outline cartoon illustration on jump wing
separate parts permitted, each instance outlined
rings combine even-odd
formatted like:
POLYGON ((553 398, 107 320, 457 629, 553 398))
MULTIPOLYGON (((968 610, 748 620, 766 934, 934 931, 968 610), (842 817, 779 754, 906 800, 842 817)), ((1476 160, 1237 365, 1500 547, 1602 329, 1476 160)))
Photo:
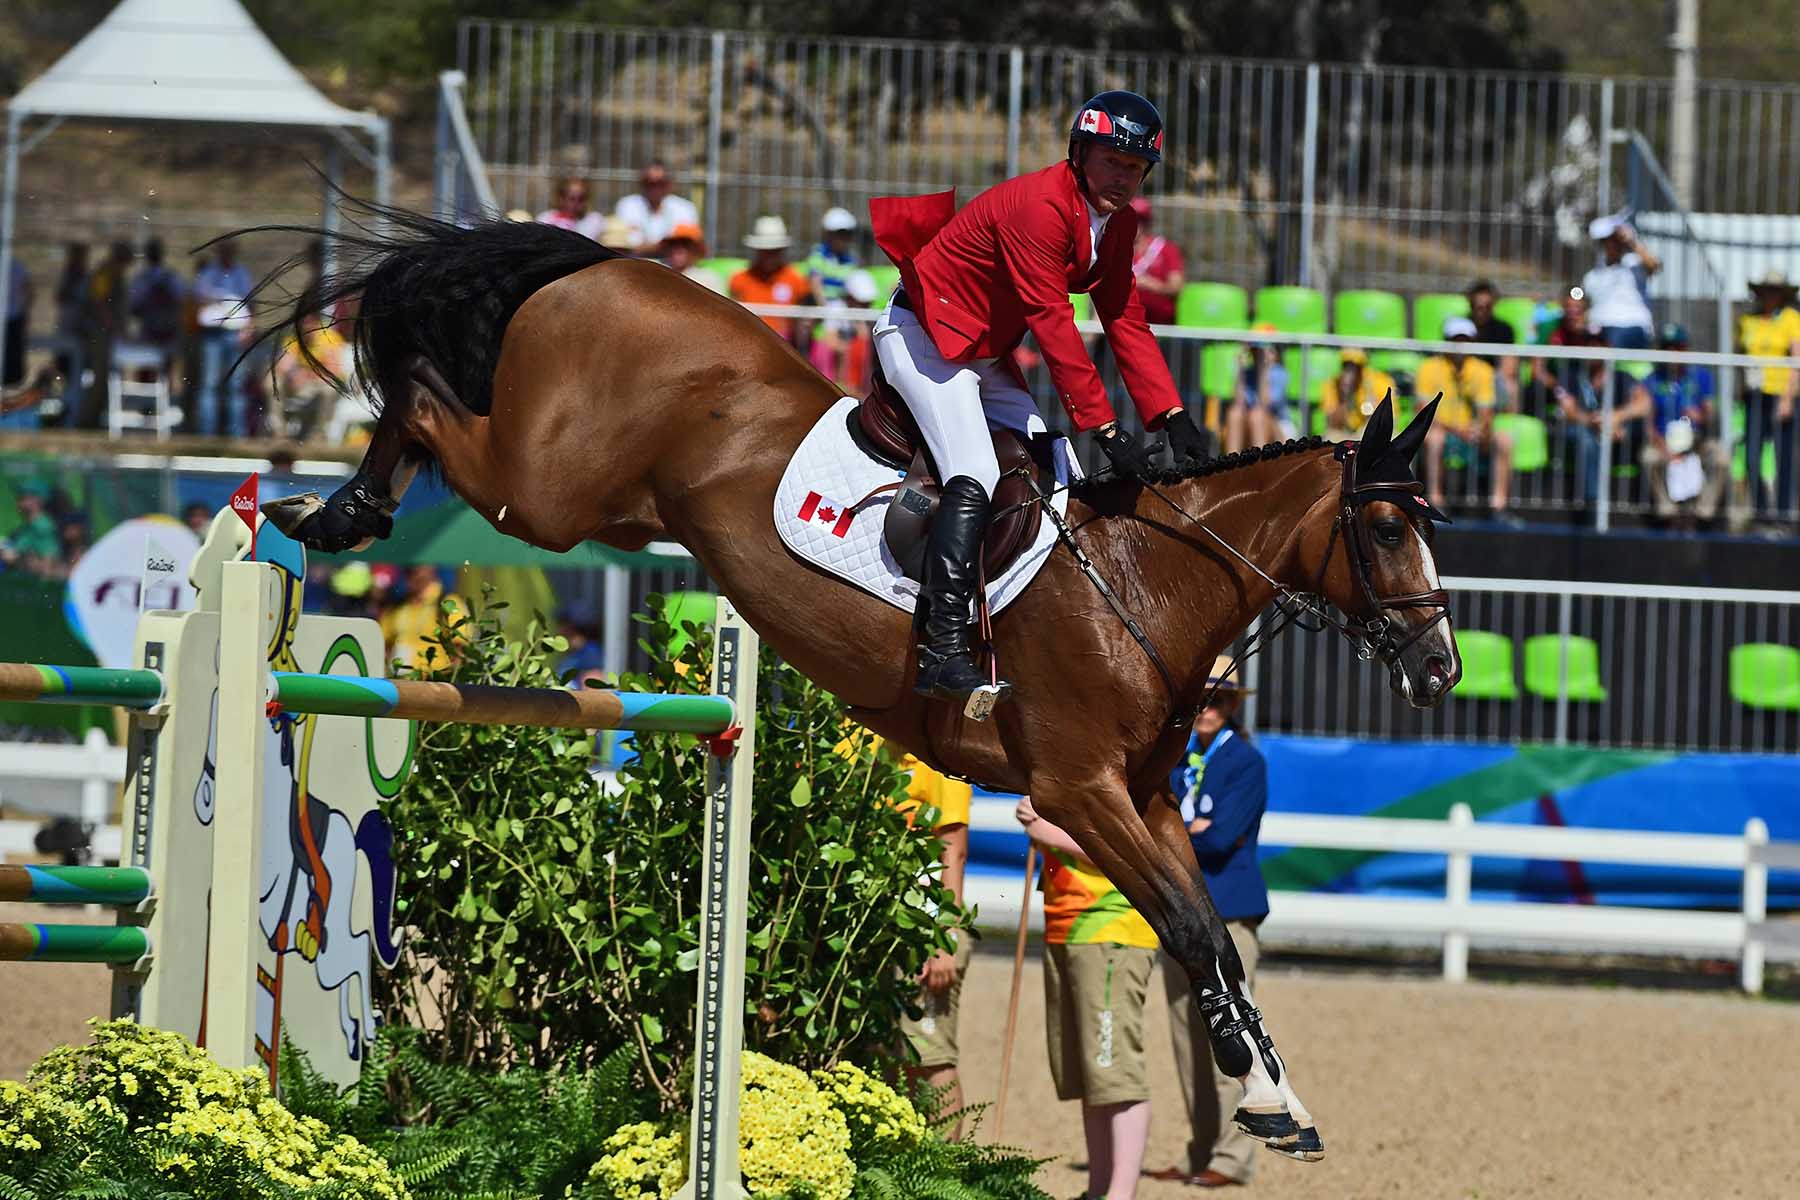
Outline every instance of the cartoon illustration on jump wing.
MULTIPOLYGON (((270 711, 262 751, 264 758, 258 916, 267 951, 257 966, 256 1049, 274 1072, 283 1033, 319 1062, 346 1064, 352 1081, 377 1024, 371 988, 372 957, 390 968, 398 956, 392 928, 396 882, 391 830, 377 803, 394 795, 409 769, 414 744, 412 723, 270 711)), ((378 674, 384 651, 379 630, 368 620, 300 615, 305 569, 303 549, 270 526, 258 530, 255 558, 276 565, 279 617, 266 650, 270 670, 378 674)), ((203 826, 214 816, 218 726, 216 685, 205 754, 193 788, 193 814, 203 826)))

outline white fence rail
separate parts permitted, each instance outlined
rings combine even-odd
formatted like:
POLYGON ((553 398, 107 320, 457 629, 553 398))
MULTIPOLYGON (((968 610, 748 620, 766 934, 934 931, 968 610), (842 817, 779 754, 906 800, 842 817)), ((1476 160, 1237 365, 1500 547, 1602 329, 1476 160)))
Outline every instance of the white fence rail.
POLYGON ((0 805, 12 811, 76 817, 97 828, 107 823, 126 775, 126 749, 109 744, 103 732, 90 728, 82 745, 0 742, 0 805))
MULTIPOLYGON (((1470 943, 1527 942, 1566 945, 1571 951, 1618 950, 1645 953, 1698 953, 1738 959, 1743 990, 1761 993, 1767 954, 1772 948, 1790 957, 1800 953, 1800 924, 1767 920, 1768 871, 1800 869, 1800 843, 1770 843, 1765 822, 1752 818, 1742 836, 1690 834, 1476 823, 1468 805, 1456 804, 1445 821, 1271 813, 1261 823, 1262 845, 1446 855, 1446 885, 1443 899, 1272 891, 1271 913, 1262 930, 1269 935, 1347 935, 1379 943, 1384 937, 1441 937, 1444 979, 1465 981, 1470 943), (1742 900, 1737 911, 1704 911, 1477 900, 1471 897, 1472 861, 1483 856, 1739 870, 1743 876, 1742 900)), ((984 924, 1017 922, 1022 881, 973 876, 966 899, 981 905, 984 924)), ((1010 801, 982 800, 976 802, 971 827, 984 832, 1018 832, 1010 801)), ((1033 905, 1033 926, 1041 930, 1041 906, 1033 905)))

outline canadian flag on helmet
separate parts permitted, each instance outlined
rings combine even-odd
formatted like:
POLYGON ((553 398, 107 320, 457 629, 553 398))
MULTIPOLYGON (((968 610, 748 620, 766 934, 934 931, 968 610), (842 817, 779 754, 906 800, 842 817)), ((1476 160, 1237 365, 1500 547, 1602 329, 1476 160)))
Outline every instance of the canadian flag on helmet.
POLYGON ((1089 108, 1082 112, 1078 126, 1081 131, 1094 133, 1102 135, 1110 135, 1113 131, 1112 122, 1109 114, 1101 110, 1089 108))
POLYGON ((1163 131, 1159 130, 1152 140, 1152 148, 1157 151, 1160 152, 1163 147, 1163 131))

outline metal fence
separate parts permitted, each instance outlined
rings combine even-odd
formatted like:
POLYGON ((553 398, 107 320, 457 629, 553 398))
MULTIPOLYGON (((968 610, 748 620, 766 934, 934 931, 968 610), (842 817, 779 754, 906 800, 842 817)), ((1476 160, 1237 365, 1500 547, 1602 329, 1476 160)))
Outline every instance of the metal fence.
POLYGON ((1386 670, 1359 660, 1348 642, 1330 635, 1290 634, 1250 661, 1248 677, 1254 687, 1252 720, 1262 730, 1329 736, 1506 744, 1537 742, 1667 750, 1800 753, 1800 713, 1743 703, 1743 685, 1733 688, 1732 651, 1742 646, 1800 644, 1800 592, 1446 577, 1455 629, 1500 635, 1506 648, 1504 669, 1517 698, 1453 696, 1437 709, 1416 711, 1389 691, 1386 670))
MULTIPOLYGON (((1454 290, 1484 274, 1512 293, 1549 294, 1592 264, 1586 219, 1628 203, 1646 209, 1663 247, 1728 236, 1714 220, 1701 235, 1683 215, 1792 214, 1800 209, 1800 87, 1708 82, 1681 88, 1670 81, 1194 58, 1059 47, 981 46, 470 20, 459 26, 458 66, 467 76, 470 125, 502 207, 544 208, 558 175, 586 175, 603 203, 631 190, 642 163, 660 156, 701 205, 713 249, 733 254, 756 213, 779 212, 803 235, 833 203, 861 212, 869 196, 958 186, 967 193, 1062 155, 1071 108, 1101 87, 1130 86, 1158 99, 1170 127, 1165 162, 1147 184, 1163 229, 1187 249, 1190 277, 1243 284, 1298 283, 1323 289, 1454 290)), ((1697 265, 1663 307, 1695 326, 1700 346, 1718 345, 1719 323, 1689 311, 1697 265)), ((1753 258, 1800 274, 1800 247, 1762 231, 1753 258)), ((1729 296, 1744 279, 1712 279, 1729 296)))

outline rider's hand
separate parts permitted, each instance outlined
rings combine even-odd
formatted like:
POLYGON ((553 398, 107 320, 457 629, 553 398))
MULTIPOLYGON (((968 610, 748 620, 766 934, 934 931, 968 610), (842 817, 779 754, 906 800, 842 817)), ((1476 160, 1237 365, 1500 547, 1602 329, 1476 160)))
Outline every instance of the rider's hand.
POLYGON ((1135 436, 1122 432, 1115 427, 1110 435, 1100 435, 1097 440, 1114 473, 1121 478, 1144 479, 1153 469, 1149 447, 1135 436))
POLYGON ((1176 468, 1181 469, 1198 463, 1206 458, 1209 448, 1209 438, 1196 427, 1185 408, 1172 410, 1165 420, 1164 429, 1176 468))

